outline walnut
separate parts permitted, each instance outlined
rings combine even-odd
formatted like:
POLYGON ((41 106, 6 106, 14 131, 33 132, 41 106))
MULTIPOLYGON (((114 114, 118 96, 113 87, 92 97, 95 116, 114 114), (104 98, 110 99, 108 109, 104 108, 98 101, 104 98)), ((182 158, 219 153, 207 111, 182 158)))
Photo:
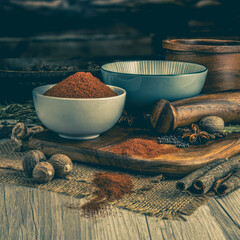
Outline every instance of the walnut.
POLYGON ((73 164, 71 160, 68 156, 61 154, 55 154, 47 161, 52 164, 55 170, 56 174, 56 176, 61 177, 63 177, 67 175, 71 172, 73 168, 73 164))
POLYGON ((32 174, 33 170, 37 163, 44 161, 46 161, 46 157, 45 157, 44 153, 38 150, 30 150, 25 156, 22 162, 22 165, 25 173, 27 177, 32 177, 32 174))
POLYGON ((38 163, 37 163, 33 171, 33 178, 36 182, 43 183, 47 182, 53 179, 55 172, 54 168, 53 167, 50 163, 46 162, 40 162, 38 163))
POLYGON ((202 118, 199 123, 199 127, 204 130, 210 133, 222 133, 222 132, 224 128, 224 120, 221 118, 217 116, 209 116, 202 118))

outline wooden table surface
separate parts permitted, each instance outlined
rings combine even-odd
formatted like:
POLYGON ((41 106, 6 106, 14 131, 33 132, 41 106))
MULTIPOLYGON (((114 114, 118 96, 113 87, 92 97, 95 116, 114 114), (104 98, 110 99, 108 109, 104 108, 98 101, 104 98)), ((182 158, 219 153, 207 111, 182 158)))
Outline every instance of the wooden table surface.
POLYGON ((187 217, 187 221, 157 220, 156 218, 134 213, 123 209, 113 208, 103 217, 85 218, 79 210, 66 208, 72 203, 74 205, 83 203, 85 201, 63 195, 31 188, 1 183, 0 186, 0 240, 33 240, 37 239, 44 240, 90 240, 109 240, 122 239, 126 240, 131 239, 135 240, 142 239, 159 240, 164 239, 169 240, 174 239, 178 240, 185 239, 196 240, 194 239, 207 240, 240 239, 240 189, 222 198, 214 197, 209 200, 207 204, 201 207, 191 216, 187 217))

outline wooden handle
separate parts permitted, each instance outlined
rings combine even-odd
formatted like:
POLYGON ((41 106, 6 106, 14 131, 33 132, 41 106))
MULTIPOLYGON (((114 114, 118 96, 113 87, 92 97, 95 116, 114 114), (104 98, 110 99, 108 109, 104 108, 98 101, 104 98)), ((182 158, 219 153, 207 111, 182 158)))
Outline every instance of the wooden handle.
POLYGON ((184 99, 177 101, 171 103, 166 100, 162 99, 157 102, 153 109, 151 116, 151 122, 153 127, 160 133, 166 133, 170 131, 174 130, 178 127, 183 127, 188 126, 193 123, 198 121, 202 118, 206 116, 217 116, 222 117, 225 123, 232 122, 240 122, 240 90, 224 92, 219 93, 202 95, 191 98, 184 99))

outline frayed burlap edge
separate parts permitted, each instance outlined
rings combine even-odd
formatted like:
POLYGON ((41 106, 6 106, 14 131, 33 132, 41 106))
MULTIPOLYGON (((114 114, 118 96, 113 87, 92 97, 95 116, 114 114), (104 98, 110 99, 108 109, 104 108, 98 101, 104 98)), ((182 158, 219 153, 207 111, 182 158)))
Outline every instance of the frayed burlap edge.
MULTIPOLYGON (((163 179, 162 175, 155 176, 131 175, 135 188, 132 194, 126 196, 118 201, 110 202, 110 205, 129 210, 134 212, 156 217, 159 219, 186 220, 186 216, 191 215, 197 208, 206 203, 206 202, 210 195, 200 196, 195 196, 186 191, 187 192, 181 192, 176 189, 176 180, 163 179)), ((95 190, 91 183, 94 174, 101 171, 107 171, 104 169, 98 168, 77 163, 74 164, 74 172, 65 179, 55 179, 52 181, 45 184, 37 184, 32 179, 25 177, 21 164, 22 158, 24 157, 24 153, 16 152, 13 150, 16 144, 12 140, 4 143, 0 144, 0 182, 8 183, 18 185, 37 188, 41 190, 51 191, 71 196, 77 198, 85 198, 88 200, 92 198, 95 190)))

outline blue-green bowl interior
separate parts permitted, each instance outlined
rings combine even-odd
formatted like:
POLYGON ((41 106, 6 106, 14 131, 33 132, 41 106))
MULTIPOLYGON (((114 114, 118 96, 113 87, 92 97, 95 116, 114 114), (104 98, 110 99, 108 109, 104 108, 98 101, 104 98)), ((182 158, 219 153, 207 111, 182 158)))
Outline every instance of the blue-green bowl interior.
POLYGON ((150 108, 154 103, 160 99, 165 99, 171 101, 173 101, 198 95, 202 90, 207 74, 207 69, 205 66, 197 64, 185 62, 167 61, 156 61, 158 60, 151 61, 125 61, 106 64, 101 67, 101 72, 103 77, 103 81, 108 84, 120 87, 126 90, 127 94, 126 103, 126 108, 139 109, 150 108))
POLYGON ((124 61, 122 62, 116 62, 103 65, 102 68, 103 70, 116 73, 127 74, 148 75, 174 75, 193 74, 200 73, 206 71, 207 69, 205 66, 197 64, 185 62, 169 61, 124 61))

